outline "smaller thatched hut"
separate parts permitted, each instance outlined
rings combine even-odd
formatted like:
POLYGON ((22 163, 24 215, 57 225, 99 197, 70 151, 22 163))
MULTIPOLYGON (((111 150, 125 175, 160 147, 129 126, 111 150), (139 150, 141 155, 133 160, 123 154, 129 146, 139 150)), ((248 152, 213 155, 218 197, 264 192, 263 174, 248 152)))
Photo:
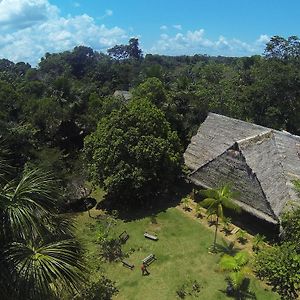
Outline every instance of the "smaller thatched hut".
POLYGON ((300 178, 300 137, 292 134, 271 129, 209 112, 208 117, 201 125, 197 133, 192 139, 184 154, 185 163, 191 171, 189 178, 194 184, 205 187, 214 188, 226 183, 231 184, 234 190, 238 192, 237 202, 244 210, 261 219, 274 224, 278 224, 282 213, 287 207, 287 203, 298 198, 293 188, 292 180, 300 178))

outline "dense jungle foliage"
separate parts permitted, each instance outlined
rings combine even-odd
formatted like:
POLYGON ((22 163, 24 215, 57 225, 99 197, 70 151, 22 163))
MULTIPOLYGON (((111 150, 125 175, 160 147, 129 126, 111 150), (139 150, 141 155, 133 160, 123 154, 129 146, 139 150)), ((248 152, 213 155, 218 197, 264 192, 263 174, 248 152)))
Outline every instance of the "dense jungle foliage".
POLYGON ((114 110, 124 109, 128 101, 112 97, 115 90, 130 90, 137 101, 148 100, 162 111, 172 130, 177 132, 183 150, 209 111, 245 120, 273 128, 288 131, 295 134, 300 134, 300 80, 299 39, 293 36, 286 40, 280 37, 273 37, 267 45, 264 56, 240 57, 211 57, 203 55, 172 57, 148 54, 143 58, 137 39, 131 39, 128 45, 117 45, 108 51, 109 55, 104 54, 87 47, 79 46, 70 51, 54 54, 46 53, 36 68, 22 62, 14 63, 5 59, 0 59, 0 108, 1 114, 0 123, 1 141, 10 152, 13 165, 22 168, 25 164, 52 171, 65 182, 75 170, 80 170, 81 160, 79 160, 85 137, 95 131, 98 122, 105 118, 114 110))

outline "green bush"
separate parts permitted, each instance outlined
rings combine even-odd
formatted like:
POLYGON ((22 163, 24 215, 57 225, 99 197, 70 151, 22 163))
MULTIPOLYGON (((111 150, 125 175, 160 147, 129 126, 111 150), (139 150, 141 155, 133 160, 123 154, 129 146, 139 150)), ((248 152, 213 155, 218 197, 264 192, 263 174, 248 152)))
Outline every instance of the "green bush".
POLYGON ((300 289, 300 255, 296 251, 295 245, 285 243, 281 245, 263 249, 257 255, 255 259, 255 271, 259 278, 267 280, 282 297, 282 299, 290 300, 293 299, 297 299, 300 289))

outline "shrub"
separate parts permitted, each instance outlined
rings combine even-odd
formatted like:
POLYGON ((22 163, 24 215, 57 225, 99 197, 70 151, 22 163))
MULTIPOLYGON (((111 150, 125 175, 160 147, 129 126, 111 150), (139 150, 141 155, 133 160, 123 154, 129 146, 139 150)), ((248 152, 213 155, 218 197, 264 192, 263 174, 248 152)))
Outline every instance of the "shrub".
POLYGON ((176 291, 177 296, 181 299, 183 299, 187 296, 191 296, 197 298, 201 290, 201 286, 199 282, 196 280, 191 280, 181 285, 176 291))
POLYGON ((240 229, 237 234, 237 239, 241 244, 245 244, 247 241, 246 235, 246 231, 240 229))
POLYGON ((100 279, 94 282, 91 281, 86 284, 79 292, 74 298, 74 300, 100 300, 98 299, 105 300, 111 300, 113 296, 117 294, 118 290, 115 285, 115 282, 114 282, 107 278, 103 276, 100 279))
POLYGON ((190 197, 188 196, 186 197, 185 197, 181 200, 181 204, 182 204, 184 209, 187 210, 191 209, 190 208, 189 206, 190 202, 190 197))
POLYGON ((225 235, 229 235, 231 233, 232 227, 231 223, 232 221, 230 217, 224 217, 223 220, 223 230, 225 234, 225 235))
POLYGON ((254 252, 258 252, 262 247, 266 239, 266 237, 264 235, 258 234, 254 236, 252 249, 253 249, 254 252))
POLYGON ((263 279, 267 279, 270 284, 273 285, 274 289, 281 295, 283 299, 289 300, 297 298, 300 288, 300 277, 299 273, 300 267, 300 255, 296 251, 295 245, 285 243, 281 245, 263 249, 257 255, 255 259, 255 271, 259 278, 263 279))

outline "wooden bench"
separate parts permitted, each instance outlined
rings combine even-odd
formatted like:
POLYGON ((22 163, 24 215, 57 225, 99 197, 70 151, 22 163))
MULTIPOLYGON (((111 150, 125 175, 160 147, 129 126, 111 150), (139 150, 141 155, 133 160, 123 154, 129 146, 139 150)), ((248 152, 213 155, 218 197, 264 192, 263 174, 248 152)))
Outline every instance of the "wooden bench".
POLYGON ((156 258, 154 254, 150 254, 150 255, 143 259, 142 261, 145 266, 149 266, 152 262, 156 260, 156 258))
POLYGON ((144 233, 144 237, 152 240, 157 241, 158 239, 158 237, 150 234, 146 232, 144 233))
POLYGON ((134 266, 135 265, 131 264, 128 262, 124 260, 122 260, 122 262, 123 266, 128 268, 132 270, 133 270, 134 266))
POLYGON ((129 238, 129 234, 125 231, 124 231, 119 235, 119 239, 121 243, 125 243, 129 238))

